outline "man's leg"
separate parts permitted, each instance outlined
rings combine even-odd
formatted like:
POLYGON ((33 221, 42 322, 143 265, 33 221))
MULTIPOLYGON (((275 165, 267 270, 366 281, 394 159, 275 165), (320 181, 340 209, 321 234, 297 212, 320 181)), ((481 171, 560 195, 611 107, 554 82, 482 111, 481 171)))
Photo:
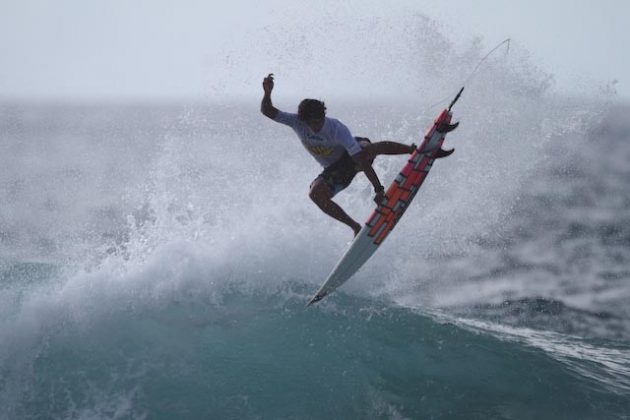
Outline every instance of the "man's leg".
POLYGON ((380 155, 393 155, 408 154, 412 153, 415 149, 416 145, 408 145, 400 143, 389 141, 382 141, 369 144, 365 144, 364 149, 373 157, 380 155))
MULTIPOLYGON (((416 149, 417 145, 415 144, 407 145, 400 143, 389 141, 381 141, 383 142, 361 144, 362 146, 370 155, 372 159, 379 155, 390 155, 411 154, 416 149)), ((443 158, 451 155, 454 151, 454 149, 447 150, 439 149, 434 158, 443 158)))
POLYGON ((359 224, 349 216, 345 212, 342 208, 332 201, 330 188, 323 179, 317 178, 311 185, 309 196, 314 203, 324 212, 335 219, 347 225, 353 229, 355 236, 358 234, 361 229, 361 225, 359 224))

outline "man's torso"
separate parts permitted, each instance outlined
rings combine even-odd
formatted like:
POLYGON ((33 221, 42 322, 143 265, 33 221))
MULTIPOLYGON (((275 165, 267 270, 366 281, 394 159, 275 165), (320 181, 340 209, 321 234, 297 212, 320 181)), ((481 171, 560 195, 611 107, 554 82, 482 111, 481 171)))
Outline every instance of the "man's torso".
POLYGON ((345 151, 352 156, 361 151, 361 148, 346 126, 336 119, 326 117, 324 124, 320 131, 315 132, 305 123, 298 118, 297 114, 287 113, 280 111, 276 117, 275 121, 289 126, 293 129, 300 139, 303 145, 320 164, 325 168, 337 161, 342 157, 345 151))

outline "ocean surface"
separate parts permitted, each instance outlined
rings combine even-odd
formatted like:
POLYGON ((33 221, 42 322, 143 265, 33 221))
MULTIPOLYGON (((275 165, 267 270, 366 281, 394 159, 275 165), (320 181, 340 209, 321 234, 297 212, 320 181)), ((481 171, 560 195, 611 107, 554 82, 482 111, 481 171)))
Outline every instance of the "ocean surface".
MULTIPOLYGON (((289 129, 265 119, 258 111, 260 98, 228 104, 65 104, 3 101, 0 105, 0 419, 630 419, 630 109, 608 92, 596 97, 566 97, 553 92, 547 77, 522 62, 495 62, 470 82, 453 115, 462 125, 447 137, 446 147, 456 147, 453 156, 437 161, 412 206, 379 251, 348 283, 314 307, 304 307, 353 238, 350 229, 325 216, 308 198, 308 186, 320 170, 289 129)), ((327 101, 328 114, 345 122, 357 136, 417 143, 456 86, 463 73, 445 76, 442 86, 427 80, 418 101, 376 100, 327 101)), ((373 209, 370 183, 361 175, 336 199, 357 220, 365 220, 373 209)), ((374 167, 384 183, 391 182, 405 160, 395 156, 378 158, 374 167)), ((273 103, 291 112, 298 102, 278 94, 273 103)), ((483 54, 476 49, 467 64, 476 63, 483 54)))

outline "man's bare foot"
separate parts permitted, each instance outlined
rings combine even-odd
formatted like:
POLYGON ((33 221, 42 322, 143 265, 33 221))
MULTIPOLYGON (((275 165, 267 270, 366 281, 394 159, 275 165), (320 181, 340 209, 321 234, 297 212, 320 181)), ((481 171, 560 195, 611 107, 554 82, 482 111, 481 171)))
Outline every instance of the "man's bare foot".
POLYGON ((357 223, 352 227, 354 233, 355 238, 359 233, 361 229, 361 225, 357 223))

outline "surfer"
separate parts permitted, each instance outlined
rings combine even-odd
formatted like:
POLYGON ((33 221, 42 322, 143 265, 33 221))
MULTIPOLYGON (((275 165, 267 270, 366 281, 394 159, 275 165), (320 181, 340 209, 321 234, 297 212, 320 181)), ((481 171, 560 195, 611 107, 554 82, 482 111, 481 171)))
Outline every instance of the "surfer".
POLYGON ((270 119, 290 127, 294 130, 307 150, 324 168, 323 172, 317 176, 310 186, 309 197, 323 212, 352 228, 356 237, 362 226, 353 219, 337 204, 332 199, 337 193, 349 186, 358 172, 364 172, 374 188, 375 196, 374 201, 379 205, 385 198, 384 188, 371 165, 377 155, 397 155, 413 153, 416 148, 415 144, 407 145, 390 141, 372 142, 366 138, 352 136, 350 130, 337 119, 326 117, 326 108, 324 102, 314 99, 304 99, 299 105, 297 114, 283 112, 273 106, 271 99, 271 93, 274 87, 274 78, 272 73, 263 79, 264 96, 261 102, 261 112, 270 119))

